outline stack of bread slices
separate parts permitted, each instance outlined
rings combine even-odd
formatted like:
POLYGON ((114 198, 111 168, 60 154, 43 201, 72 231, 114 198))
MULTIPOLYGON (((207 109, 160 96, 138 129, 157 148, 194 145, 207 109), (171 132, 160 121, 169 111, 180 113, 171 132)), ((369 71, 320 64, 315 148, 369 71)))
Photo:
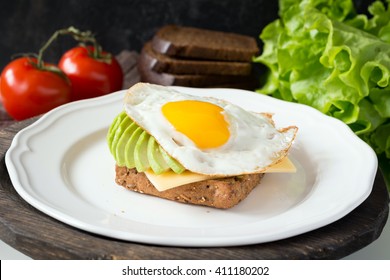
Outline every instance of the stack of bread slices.
POLYGON ((168 86, 169 85, 196 87, 224 87, 248 89, 253 89, 257 87, 257 83, 252 74, 252 57, 258 54, 259 50, 255 39, 251 37, 239 34, 208 30, 190 27, 186 27, 171 25, 167 25, 158 30, 152 39, 144 45, 138 63, 138 69, 141 77, 141 81, 168 86))

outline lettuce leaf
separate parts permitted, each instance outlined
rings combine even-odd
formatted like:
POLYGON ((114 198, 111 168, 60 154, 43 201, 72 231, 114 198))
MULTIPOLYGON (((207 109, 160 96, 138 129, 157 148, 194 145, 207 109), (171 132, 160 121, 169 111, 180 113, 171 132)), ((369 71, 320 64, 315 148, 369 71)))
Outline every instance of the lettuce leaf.
MULTIPOLYGON (((309 105, 328 115, 338 118, 350 126, 353 131, 373 148, 380 158, 390 159, 390 17, 389 0, 386 8, 384 2, 378 1, 371 4, 368 11, 371 16, 356 14, 352 0, 279 0, 279 18, 265 27, 260 35, 264 45, 262 54, 253 60, 267 66, 268 71, 263 78, 265 82, 257 92, 270 95, 285 100, 309 105)), ((384 173, 390 191, 390 174, 384 173)), ((389 164, 390 160, 381 160, 380 164, 389 164)), ((381 170, 389 170, 388 166, 381 166, 381 170)))

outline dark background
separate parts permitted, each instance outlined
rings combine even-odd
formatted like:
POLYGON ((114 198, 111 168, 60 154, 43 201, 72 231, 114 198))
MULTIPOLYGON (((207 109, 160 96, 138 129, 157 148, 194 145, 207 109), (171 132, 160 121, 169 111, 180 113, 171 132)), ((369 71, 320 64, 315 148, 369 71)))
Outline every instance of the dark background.
MULTIPOLYGON (((156 0, 17 0, 0 0, 0 71, 10 61, 13 54, 33 52, 37 53, 39 49, 55 30, 68 27, 72 25, 82 30, 91 30, 105 49, 115 54, 124 49, 139 51, 143 44, 150 39, 158 28, 166 24, 174 24, 201 27, 217 30, 235 32, 252 36, 257 38, 264 26, 277 17, 278 5, 276 0, 156 0)), ((75 42, 69 37, 63 37, 54 44, 44 57, 46 61, 57 62, 61 54, 67 49, 74 46, 75 42)), ((368 1, 355 1, 359 11, 365 11, 368 1)))

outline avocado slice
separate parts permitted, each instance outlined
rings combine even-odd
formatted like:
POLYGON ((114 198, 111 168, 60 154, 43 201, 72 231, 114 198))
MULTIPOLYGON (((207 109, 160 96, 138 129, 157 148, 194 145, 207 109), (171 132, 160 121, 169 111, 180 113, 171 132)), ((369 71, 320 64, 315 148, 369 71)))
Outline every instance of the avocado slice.
POLYGON ((182 165, 168 154, 167 153, 160 145, 159 147, 160 151, 162 156, 168 165, 174 172, 178 174, 179 174, 186 170, 185 169, 182 165))
POLYGON ((135 146, 134 154, 134 158, 135 166, 138 172, 142 172, 148 169, 150 165, 147 156, 147 148, 148 142, 150 135, 145 131, 143 131, 139 137, 137 142, 135 146))
POLYGON ((106 137, 107 138, 107 142, 110 149, 110 151, 113 155, 112 144, 113 140, 117 129, 119 125, 124 118, 128 117, 124 110, 122 112, 115 117, 110 127, 106 137))
POLYGON ((159 147, 159 145, 156 141, 154 137, 151 136, 149 139, 147 149, 147 155, 150 166, 155 174, 160 174, 168 170, 169 168, 168 164, 166 162, 161 154, 159 147))
POLYGON ((120 123, 117 127, 112 133, 114 134, 112 138, 111 147, 111 152, 114 156, 114 158, 116 154, 115 152, 117 144, 121 136, 126 129, 133 121, 129 118, 127 118, 129 117, 122 119, 120 123))
POLYGON ((120 122, 126 117, 128 117, 125 111, 123 111, 115 117, 114 120, 113 120, 108 132, 108 135, 110 135, 112 131, 115 131, 120 122))
POLYGON ((125 165, 129 168, 134 168, 135 166, 134 154, 135 152, 135 147, 138 140, 143 131, 143 129, 137 126, 136 127, 134 131, 126 144, 124 152, 125 158, 125 165))
POLYGON ((120 137, 117 143, 117 145, 115 151, 116 157, 116 161, 119 166, 123 166, 126 165, 126 159, 125 154, 126 156, 125 150, 126 146, 134 132, 138 127, 133 121, 124 131, 120 137))

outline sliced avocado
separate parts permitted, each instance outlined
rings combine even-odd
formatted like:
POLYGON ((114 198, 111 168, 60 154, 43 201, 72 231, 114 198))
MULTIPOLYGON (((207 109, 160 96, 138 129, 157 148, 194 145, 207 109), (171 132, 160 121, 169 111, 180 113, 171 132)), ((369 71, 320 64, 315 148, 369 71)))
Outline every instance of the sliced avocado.
POLYGON ((182 165, 169 155, 165 151, 156 141, 154 137, 151 136, 128 117, 125 111, 123 111, 116 116, 111 125, 106 136, 107 142, 110 150, 116 161, 119 166, 123 166, 125 165, 129 168, 136 168, 138 172, 142 172, 151 167, 155 174, 160 174, 168 170, 169 168, 178 174, 182 173, 185 169, 182 165))
POLYGON ((126 144, 124 153, 125 155, 125 165, 129 168, 134 168, 135 166, 134 156, 135 148, 137 142, 139 138, 143 131, 143 129, 137 126, 136 128, 130 137, 127 143, 126 144))
POLYGON ((125 111, 123 111, 115 117, 114 120, 113 120, 108 132, 108 134, 109 136, 111 132, 116 129, 119 124, 121 121, 122 120, 126 117, 128 117, 125 111))
POLYGON ((125 150, 126 146, 134 132, 138 127, 133 121, 124 131, 118 141, 116 147, 115 151, 116 157, 116 161, 119 166, 123 166, 126 165, 126 161, 125 154, 126 156, 125 150))
POLYGON ((111 146, 111 152, 115 157, 116 153, 115 152, 118 141, 123 133, 126 129, 133 121, 130 118, 126 117, 128 118, 124 118, 117 127, 112 133, 114 134, 112 139, 111 146))
POLYGON ((160 145, 159 147, 161 154, 168 165, 174 172, 178 174, 179 174, 186 170, 185 169, 181 164, 169 155, 166 152, 160 145))
POLYGON ((156 141, 154 137, 151 136, 149 139, 147 149, 147 155, 150 166, 155 174, 160 174, 168 170, 169 168, 168 164, 166 162, 161 154, 159 147, 159 145, 156 141))
POLYGON ((147 156, 147 148, 148 142, 150 135, 145 131, 143 131, 139 137, 137 142, 135 146, 134 155, 135 166, 138 172, 142 172, 148 169, 150 165, 147 156))
POLYGON ((107 141, 109 147, 111 152, 112 152, 111 148, 115 133, 117 128, 121 122, 124 118, 128 117, 125 111, 123 111, 115 117, 110 126, 106 137, 107 141))

